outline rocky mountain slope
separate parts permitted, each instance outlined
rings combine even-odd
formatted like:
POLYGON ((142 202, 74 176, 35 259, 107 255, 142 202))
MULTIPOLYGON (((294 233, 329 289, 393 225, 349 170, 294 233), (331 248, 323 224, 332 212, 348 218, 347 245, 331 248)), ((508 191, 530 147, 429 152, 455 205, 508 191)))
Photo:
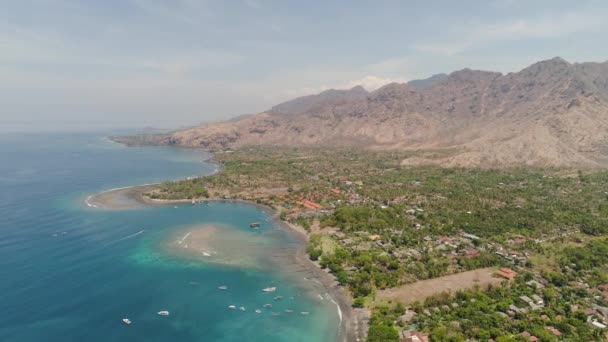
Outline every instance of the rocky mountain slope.
POLYGON ((608 167, 608 62, 571 64, 558 57, 534 64, 518 72, 506 74, 466 69, 409 84, 389 84, 369 93, 359 86, 348 90, 331 90, 315 95, 303 97, 280 104, 263 113, 234 120, 180 130, 156 138, 157 143, 200 147, 211 149, 263 144, 298 146, 350 146, 385 150, 394 149, 418 151, 412 158, 404 160, 404 164, 412 165, 434 163, 446 166, 472 166, 493 167, 526 165, 560 167, 608 167), (432 157, 423 151, 445 151, 432 157))

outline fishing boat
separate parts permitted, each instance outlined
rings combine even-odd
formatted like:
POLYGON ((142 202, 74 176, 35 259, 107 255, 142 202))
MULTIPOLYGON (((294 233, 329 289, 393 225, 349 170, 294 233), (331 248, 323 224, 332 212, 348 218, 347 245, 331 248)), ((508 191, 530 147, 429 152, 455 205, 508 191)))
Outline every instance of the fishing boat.
POLYGON ((264 304, 263 307, 267 308, 272 307, 272 304, 264 304))
POLYGON ((122 322, 128 325, 130 325, 132 323, 128 318, 124 318, 123 317, 122 322))
POLYGON ((283 297, 281 296, 278 296, 274 297, 274 300, 282 300, 283 297))
POLYGON ((260 223, 256 222, 252 223, 250 223, 250 228, 258 228, 260 227, 260 223))
POLYGON ((221 290, 226 290, 229 288, 227 286, 223 285, 221 286, 219 286, 218 289, 221 290))
POLYGON ((236 308, 236 306, 235 305, 231 305, 227 307, 231 310, 235 310, 236 308))
POLYGON ((256 309, 255 312, 256 314, 260 314, 262 311, 260 309, 256 309))
POLYGON ((268 287, 263 289, 262 290, 262 291, 267 292, 275 292, 277 288, 275 287, 268 287))
POLYGON ((161 311, 160 312, 159 310, 158 315, 165 316, 169 316, 170 312, 169 314, 169 311, 163 310, 161 311))

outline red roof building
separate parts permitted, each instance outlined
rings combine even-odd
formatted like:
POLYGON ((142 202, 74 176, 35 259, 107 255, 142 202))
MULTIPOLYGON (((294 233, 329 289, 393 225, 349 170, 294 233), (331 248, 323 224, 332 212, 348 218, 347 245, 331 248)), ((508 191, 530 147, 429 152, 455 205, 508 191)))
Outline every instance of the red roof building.
POLYGON ((516 272, 508 268, 502 268, 495 272, 495 275, 502 277, 508 280, 511 280, 515 278, 517 274, 516 272))

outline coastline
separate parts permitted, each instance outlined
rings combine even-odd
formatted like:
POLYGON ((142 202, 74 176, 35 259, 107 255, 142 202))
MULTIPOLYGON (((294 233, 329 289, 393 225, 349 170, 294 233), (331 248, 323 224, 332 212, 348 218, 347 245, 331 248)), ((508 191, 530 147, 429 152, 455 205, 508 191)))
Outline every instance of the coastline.
MULTIPOLYGON (((280 227, 300 240, 302 244, 293 255, 294 262, 312 274, 314 279, 318 281, 325 289, 331 300, 336 306, 340 321, 338 336, 338 341, 344 341, 349 342, 358 340, 358 325, 357 318, 351 305, 352 300, 349 294, 337 282, 334 276, 322 269, 307 256, 306 250, 309 233, 304 229, 296 225, 280 220, 278 212, 271 207, 248 200, 239 199, 205 198, 196 200, 196 203, 212 202, 241 203, 254 206, 270 214, 273 221, 280 227)), ((147 198, 144 194, 160 183, 116 188, 104 191, 88 196, 85 200, 87 207, 106 209, 126 209, 150 206, 163 206, 181 204, 190 204, 193 200, 158 200, 147 198)), ((220 165, 216 172, 222 169, 220 165)))

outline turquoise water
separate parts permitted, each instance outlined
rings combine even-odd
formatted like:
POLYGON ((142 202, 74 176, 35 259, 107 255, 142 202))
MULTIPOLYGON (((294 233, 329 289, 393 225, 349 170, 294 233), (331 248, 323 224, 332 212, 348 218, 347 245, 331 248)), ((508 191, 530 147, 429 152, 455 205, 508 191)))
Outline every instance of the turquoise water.
POLYGON ((87 207, 83 201, 89 194, 109 188, 156 182, 212 172, 216 166, 203 162, 208 156, 202 152, 170 148, 128 148, 103 140, 103 134, 43 134, 1 134, 0 139, 0 304, 0 341, 335 341, 338 321, 335 307, 327 298, 320 300, 318 286, 290 263, 288 256, 297 246, 297 241, 270 221, 268 213, 250 205, 231 203, 215 203, 120 210, 107 210, 87 207), (200 225, 216 226, 215 234, 236 237, 218 242, 216 254, 206 257, 191 251, 182 254, 174 242, 200 225), (252 231, 247 225, 253 221, 263 222, 260 231, 252 231), (260 289, 276 285, 277 293, 265 293, 260 289), (228 310, 228 305, 245 306, 247 311, 228 310), (156 315, 159 310, 170 310, 170 317, 156 315), (120 321, 127 316, 133 323, 129 327, 120 321), (242 260, 245 266, 224 261, 242 260), (227 291, 218 290, 221 285, 229 286, 227 291), (281 295, 284 300, 276 301, 271 298, 281 295), (265 303, 271 303, 273 308, 263 308, 265 303), (292 314, 285 313, 285 309, 294 310, 292 314))

